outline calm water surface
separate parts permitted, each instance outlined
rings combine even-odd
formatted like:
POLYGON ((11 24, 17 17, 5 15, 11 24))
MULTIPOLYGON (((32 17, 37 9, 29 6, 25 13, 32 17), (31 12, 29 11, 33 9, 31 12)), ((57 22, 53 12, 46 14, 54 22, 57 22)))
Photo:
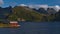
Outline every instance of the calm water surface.
POLYGON ((60 22, 19 22, 20 25, 22 25, 18 28, 0 28, 0 34, 60 34, 60 22))

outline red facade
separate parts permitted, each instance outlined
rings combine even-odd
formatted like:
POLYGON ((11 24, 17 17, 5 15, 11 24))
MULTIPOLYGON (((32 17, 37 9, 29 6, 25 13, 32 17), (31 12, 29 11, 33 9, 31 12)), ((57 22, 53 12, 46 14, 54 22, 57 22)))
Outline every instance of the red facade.
POLYGON ((18 25, 18 22, 10 22, 10 26, 13 27, 18 27, 19 23, 18 25))

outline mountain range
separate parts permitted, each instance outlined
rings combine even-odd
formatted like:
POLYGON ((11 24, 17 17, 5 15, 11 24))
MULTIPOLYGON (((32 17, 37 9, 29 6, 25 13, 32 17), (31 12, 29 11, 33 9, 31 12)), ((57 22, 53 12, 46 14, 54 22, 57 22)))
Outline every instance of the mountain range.
MULTIPOLYGON (((19 6, 16 6, 12 8, 11 6, 9 7, 4 8, 0 7, 0 22, 1 20, 1 19, 6 20, 13 21, 17 21, 19 17, 21 22, 22 18, 23 19, 26 21, 34 21, 39 22, 44 21, 42 22, 47 21, 60 21, 60 17, 59 19, 60 15, 59 17, 60 13, 60 8, 58 11, 53 8, 49 7, 45 9, 46 8, 40 7, 38 8, 40 9, 33 8, 29 8, 31 7, 24 5, 26 6, 21 6, 23 5, 19 6)), ((56 7, 58 7, 57 5, 56 7)))

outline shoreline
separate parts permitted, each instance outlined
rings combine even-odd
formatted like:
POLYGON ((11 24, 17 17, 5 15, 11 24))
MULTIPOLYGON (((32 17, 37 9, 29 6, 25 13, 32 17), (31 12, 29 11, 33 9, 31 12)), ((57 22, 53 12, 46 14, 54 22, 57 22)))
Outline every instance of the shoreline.
POLYGON ((6 24, 0 23, 0 28, 18 28, 20 26, 15 25, 11 26, 13 25, 6 23, 6 24))

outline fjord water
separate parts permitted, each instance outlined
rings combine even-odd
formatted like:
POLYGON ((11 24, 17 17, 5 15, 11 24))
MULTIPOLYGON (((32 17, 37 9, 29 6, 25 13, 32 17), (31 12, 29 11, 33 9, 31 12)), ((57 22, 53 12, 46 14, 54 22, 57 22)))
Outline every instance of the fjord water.
POLYGON ((19 22, 20 25, 22 25, 18 28, 0 28, 0 34, 60 34, 60 22, 19 22))

